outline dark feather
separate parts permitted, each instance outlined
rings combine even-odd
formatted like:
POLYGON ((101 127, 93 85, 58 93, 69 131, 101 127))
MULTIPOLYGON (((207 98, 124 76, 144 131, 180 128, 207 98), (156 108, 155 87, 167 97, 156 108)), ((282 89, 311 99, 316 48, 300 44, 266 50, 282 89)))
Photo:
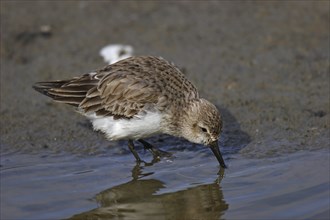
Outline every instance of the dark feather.
POLYGON ((115 119, 124 118, 131 118, 143 111, 146 105, 148 109, 156 108, 161 111, 167 109, 169 103, 179 102, 180 105, 183 99, 187 101, 198 98, 198 93, 196 89, 175 66, 160 58, 154 57, 131 57, 108 66, 95 72, 87 74, 67 80, 37 83, 32 87, 39 92, 52 98, 56 101, 76 106, 80 112, 85 113, 95 112, 97 116, 114 116, 115 119))

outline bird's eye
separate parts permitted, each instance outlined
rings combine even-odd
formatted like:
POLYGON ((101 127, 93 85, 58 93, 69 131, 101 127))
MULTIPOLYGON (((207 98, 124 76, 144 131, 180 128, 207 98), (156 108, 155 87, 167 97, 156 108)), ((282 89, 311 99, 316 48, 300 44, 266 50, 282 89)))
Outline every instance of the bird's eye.
POLYGON ((203 127, 201 127, 199 128, 203 131, 201 132, 207 132, 207 129, 203 127))

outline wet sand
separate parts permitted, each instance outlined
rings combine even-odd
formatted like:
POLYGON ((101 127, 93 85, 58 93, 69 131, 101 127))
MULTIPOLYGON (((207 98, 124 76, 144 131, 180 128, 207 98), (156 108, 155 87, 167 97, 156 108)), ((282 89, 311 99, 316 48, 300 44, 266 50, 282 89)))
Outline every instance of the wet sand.
MULTIPOLYGON (((172 217, 178 219, 194 217, 201 219, 227 218, 280 219, 318 218, 329 218, 329 98, 330 91, 329 72, 329 1, 320 1, 215 2, 197 2, 171 3, 150 1, 139 4, 135 2, 91 2, 1 1, 1 76, 0 80, 1 183, 1 219, 42 219, 71 218, 76 219, 99 215, 107 218, 121 216, 129 218, 151 216, 167 219, 172 217), (160 162, 149 167, 137 167, 124 142, 108 142, 102 134, 94 132, 86 119, 75 113, 71 107, 54 103, 31 88, 34 82, 67 78, 92 71, 105 65, 98 51, 106 45, 117 43, 132 45, 136 55, 152 55, 161 56, 176 63, 194 83, 202 96, 207 98, 218 106, 224 117, 225 126, 221 141, 221 149, 229 166, 222 176, 217 175, 218 166, 210 151, 182 140, 166 136, 153 137, 150 141, 164 150, 174 152, 175 157, 160 162)), ((146 159, 151 159, 149 154, 140 149, 139 153, 146 159)))

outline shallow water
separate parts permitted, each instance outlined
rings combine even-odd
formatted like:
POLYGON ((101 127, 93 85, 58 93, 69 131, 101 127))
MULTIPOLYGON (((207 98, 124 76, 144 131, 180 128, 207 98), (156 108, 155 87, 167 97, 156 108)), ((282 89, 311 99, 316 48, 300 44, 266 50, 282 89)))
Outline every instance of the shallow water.
MULTIPOLYGON (((225 156, 229 169, 219 171, 217 162, 208 149, 193 150, 189 149, 176 152, 173 158, 166 158, 151 166, 136 165, 130 154, 116 154, 116 149, 110 150, 110 156, 99 156, 77 157, 66 155, 57 155, 53 157, 38 155, 16 154, 3 154, 1 168, 1 211, 1 219, 107 219, 111 218, 138 219, 154 218, 163 219, 320 219, 329 217, 329 150, 324 150, 311 152, 307 151, 270 159, 247 159, 235 154, 225 156)), ((150 160, 148 153, 140 150, 139 154, 150 160)))

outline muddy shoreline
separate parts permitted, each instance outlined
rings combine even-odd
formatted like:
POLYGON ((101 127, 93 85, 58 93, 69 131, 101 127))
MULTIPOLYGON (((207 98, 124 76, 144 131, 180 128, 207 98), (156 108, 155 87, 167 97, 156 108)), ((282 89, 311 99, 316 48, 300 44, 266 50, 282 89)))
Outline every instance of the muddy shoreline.
MULTIPOLYGON (((105 65, 98 53, 105 44, 120 42, 133 45, 136 55, 148 54, 162 56, 184 68, 188 76, 198 88, 202 96, 207 98, 234 116, 244 132, 251 136, 251 142, 240 152, 252 157, 274 156, 302 150, 310 150, 328 147, 329 135, 329 42, 327 1, 289 3, 269 2, 264 4, 244 3, 244 7, 234 3, 191 4, 187 3, 170 4, 153 2, 148 4, 124 3, 115 2, 94 4, 90 2, 63 3, 59 2, 35 2, 31 3, 3 1, 2 5, 1 72, 1 139, 2 151, 20 151, 29 152, 47 147, 55 151, 62 150, 70 151, 78 146, 83 151, 88 148, 94 152, 107 142, 84 126, 86 122, 69 107, 55 104, 30 89, 35 81, 66 78, 88 72, 105 65), (39 29, 47 24, 50 28, 49 35, 44 35, 39 29), (194 12, 195 6, 200 6, 198 16, 194 12), (43 11, 36 15, 33 11, 43 11), (292 13, 290 7, 296 8, 292 13)), ((231 126, 230 121, 227 125, 227 131, 231 126)))

